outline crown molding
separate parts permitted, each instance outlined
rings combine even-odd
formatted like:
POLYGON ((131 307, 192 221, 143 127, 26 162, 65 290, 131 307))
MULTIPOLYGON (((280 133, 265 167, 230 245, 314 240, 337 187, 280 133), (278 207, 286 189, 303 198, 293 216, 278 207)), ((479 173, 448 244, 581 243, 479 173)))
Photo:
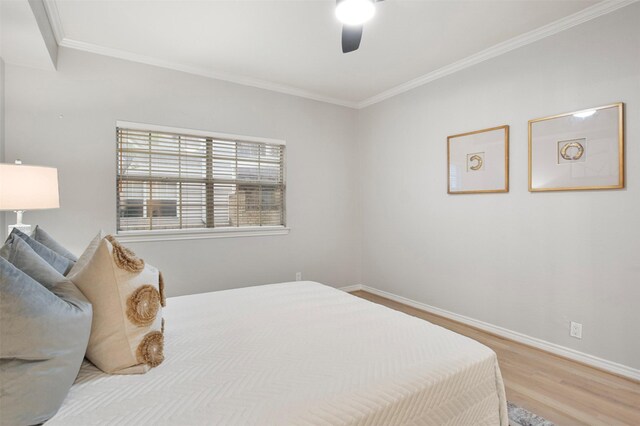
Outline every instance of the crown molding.
POLYGON ((357 103, 357 109, 361 109, 408 91, 477 64, 540 40, 617 10, 636 2, 639 0, 605 0, 583 10, 521 35, 500 43, 460 60, 397 86, 357 103))
POLYGON ((291 86, 254 78, 212 71, 207 68, 186 65, 121 50, 75 40, 68 38, 65 34, 57 5, 55 0, 44 0, 45 7, 57 42, 59 46, 87 52, 174 70, 215 79, 295 96, 354 109, 358 106, 356 102, 331 97, 291 86))
POLYGON ((203 67, 191 66, 129 52, 123 50, 110 48, 84 42, 74 40, 67 38, 63 38, 59 44, 60 46, 73 49, 116 58, 183 72, 238 84, 281 93, 337 105, 355 109, 357 105, 355 102, 329 97, 324 95, 290 86, 253 78, 217 72, 211 70, 203 67))
POLYGON ((215 79, 309 99, 355 109, 362 109, 472 66, 553 35, 627 6, 640 0, 605 0, 576 13, 531 31, 495 45, 477 53, 358 102, 335 98, 291 86, 254 78, 213 71, 207 68, 186 65, 121 50, 75 40, 66 37, 55 0, 43 0, 57 42, 60 46, 92 53, 179 71, 215 79))

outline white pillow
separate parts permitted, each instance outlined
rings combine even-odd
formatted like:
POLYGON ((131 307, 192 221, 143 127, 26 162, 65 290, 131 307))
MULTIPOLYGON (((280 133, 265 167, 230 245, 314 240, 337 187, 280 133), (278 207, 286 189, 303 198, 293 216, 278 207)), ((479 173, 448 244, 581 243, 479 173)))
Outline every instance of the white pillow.
POLYGON ((102 239, 106 237, 106 234, 101 230, 91 241, 88 246, 70 270, 67 275, 68 278, 72 279, 80 270, 84 268, 92 257, 102 239))
POLYGON ((68 276, 93 305, 93 321, 86 357, 105 373, 118 374, 131 374, 144 373, 164 360, 163 348, 162 317, 160 286, 160 275, 158 269, 137 258, 134 253, 122 246, 111 236, 101 238, 100 233, 91 243, 68 276))

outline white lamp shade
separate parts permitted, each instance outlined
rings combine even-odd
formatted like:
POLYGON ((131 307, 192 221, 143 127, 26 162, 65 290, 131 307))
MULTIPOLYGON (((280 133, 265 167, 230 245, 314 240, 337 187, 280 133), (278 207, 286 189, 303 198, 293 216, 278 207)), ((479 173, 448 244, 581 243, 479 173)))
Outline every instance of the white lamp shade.
POLYGON ((15 210, 33 210, 59 208, 58 176, 56 168, 24 165, 6 164, 0 164, 0 210, 14 211, 15 210))

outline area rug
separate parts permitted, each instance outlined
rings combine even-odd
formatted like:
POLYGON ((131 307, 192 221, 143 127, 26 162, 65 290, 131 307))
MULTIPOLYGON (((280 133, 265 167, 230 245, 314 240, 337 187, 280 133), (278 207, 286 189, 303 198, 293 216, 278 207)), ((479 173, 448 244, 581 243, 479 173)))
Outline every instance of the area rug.
POLYGON ((508 412, 509 422, 510 426, 554 426, 553 423, 523 408, 511 403, 512 402, 507 402, 508 408, 508 412))

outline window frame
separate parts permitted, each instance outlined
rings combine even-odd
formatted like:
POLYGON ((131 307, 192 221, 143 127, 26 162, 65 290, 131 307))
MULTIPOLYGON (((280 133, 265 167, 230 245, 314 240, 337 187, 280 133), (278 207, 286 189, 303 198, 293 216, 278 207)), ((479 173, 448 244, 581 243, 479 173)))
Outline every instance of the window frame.
MULTIPOLYGON (((121 242, 169 241, 178 240, 187 240, 217 238, 264 236, 279 235, 287 235, 290 229, 287 225, 286 197, 287 199, 286 182, 287 149, 283 150, 282 170, 283 178, 283 202, 282 206, 284 225, 232 227, 193 228, 181 229, 161 229, 124 231, 116 229, 116 235, 121 242)), ((122 128, 141 131, 174 133, 200 137, 245 142, 265 143, 286 146, 286 140, 232 134, 191 129, 123 121, 117 120, 115 128, 115 138, 117 144, 118 128, 122 128)), ((118 167, 119 157, 116 149, 115 162, 116 174, 115 178, 116 200, 118 196, 118 167)), ((120 212, 116 201, 115 217, 117 223, 120 212)))

